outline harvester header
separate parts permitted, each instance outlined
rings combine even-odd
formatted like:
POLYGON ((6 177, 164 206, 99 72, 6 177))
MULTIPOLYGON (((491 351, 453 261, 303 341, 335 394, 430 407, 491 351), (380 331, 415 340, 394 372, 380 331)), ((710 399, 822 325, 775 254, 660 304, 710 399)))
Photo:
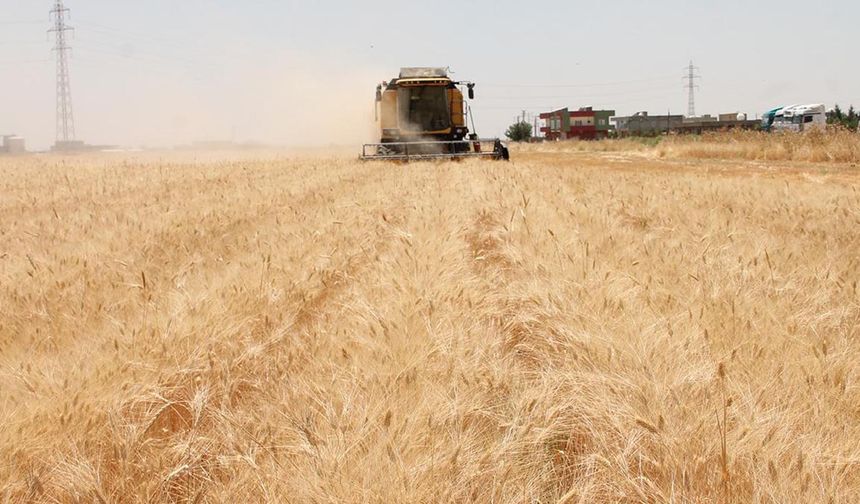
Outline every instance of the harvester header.
POLYGON ((481 139, 475 133, 470 108, 464 98, 463 87, 469 99, 474 99, 475 83, 464 81, 454 81, 449 77, 447 67, 403 67, 398 78, 377 85, 375 110, 380 136, 380 143, 364 145, 361 159, 366 160, 380 159, 404 161, 426 159, 474 157, 496 159, 509 159, 508 150, 499 138, 481 139), (471 119, 472 133, 467 125, 471 119))

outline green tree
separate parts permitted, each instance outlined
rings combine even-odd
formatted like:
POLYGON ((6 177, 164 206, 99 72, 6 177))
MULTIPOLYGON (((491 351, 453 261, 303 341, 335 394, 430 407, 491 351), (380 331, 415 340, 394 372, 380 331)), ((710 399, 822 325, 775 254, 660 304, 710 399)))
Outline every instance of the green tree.
POLYGON ((858 130, 858 123, 860 123, 860 114, 857 113, 852 105, 849 109, 848 113, 845 118, 845 123, 847 127, 853 130, 858 130))
POLYGON ((837 103, 827 115, 827 124, 840 125, 849 129, 854 130, 858 130, 858 123, 860 123, 860 115, 855 110, 853 106, 850 106, 847 113, 842 110, 837 103))
POLYGON ((512 124, 507 130, 505 134, 508 139, 518 142, 527 141, 532 137, 532 125, 523 121, 519 121, 519 122, 512 124))
POLYGON ((843 119, 844 115, 839 105, 837 103, 832 110, 827 113, 827 124, 841 124, 843 119))

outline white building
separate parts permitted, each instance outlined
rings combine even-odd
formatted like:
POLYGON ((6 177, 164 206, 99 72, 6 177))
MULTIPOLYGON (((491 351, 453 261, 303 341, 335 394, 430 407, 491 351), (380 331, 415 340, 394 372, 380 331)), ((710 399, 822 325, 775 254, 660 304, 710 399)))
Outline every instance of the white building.
POLYGON ((2 145, 0 145, 0 152, 11 154, 21 154, 26 152, 26 146, 25 139, 22 137, 14 135, 6 135, 2 137, 2 145))

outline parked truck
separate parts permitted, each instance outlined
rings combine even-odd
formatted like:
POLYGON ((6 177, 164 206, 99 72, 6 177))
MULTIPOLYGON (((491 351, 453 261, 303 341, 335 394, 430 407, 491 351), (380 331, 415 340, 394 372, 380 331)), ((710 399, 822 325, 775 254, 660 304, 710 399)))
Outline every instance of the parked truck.
POLYGON ((798 132, 809 131, 815 129, 823 129, 826 125, 826 110, 824 104, 808 104, 806 105, 794 105, 772 109, 764 113, 762 119, 762 129, 765 131, 793 131, 798 132))

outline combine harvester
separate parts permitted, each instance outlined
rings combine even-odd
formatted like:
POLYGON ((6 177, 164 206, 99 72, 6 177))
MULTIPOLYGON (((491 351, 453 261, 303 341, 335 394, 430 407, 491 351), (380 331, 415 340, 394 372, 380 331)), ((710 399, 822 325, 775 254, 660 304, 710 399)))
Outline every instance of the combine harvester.
POLYGON ((470 108, 464 99, 462 88, 466 88, 469 99, 474 99, 474 82, 453 82, 445 68, 416 68, 401 68, 399 78, 377 85, 375 110, 380 132, 380 142, 363 146, 361 160, 381 160, 402 161, 436 159, 484 158, 498 160, 509 160, 508 148, 498 138, 481 139, 467 128, 467 121, 471 120, 472 130, 475 130, 470 108))

